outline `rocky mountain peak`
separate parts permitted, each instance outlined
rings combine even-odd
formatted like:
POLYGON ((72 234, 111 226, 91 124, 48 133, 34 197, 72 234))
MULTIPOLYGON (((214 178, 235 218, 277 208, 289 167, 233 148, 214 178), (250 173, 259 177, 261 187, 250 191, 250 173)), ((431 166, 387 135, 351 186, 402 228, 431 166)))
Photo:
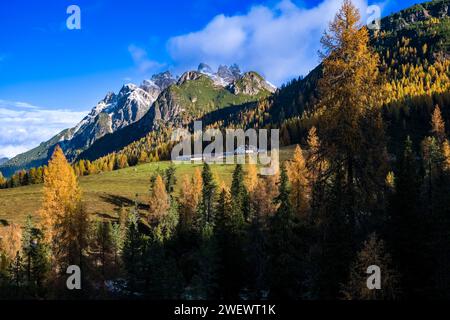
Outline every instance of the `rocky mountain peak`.
POLYGON ((225 65, 220 65, 215 73, 210 66, 205 63, 200 63, 197 69, 197 72, 208 76, 214 83, 217 86, 225 87, 233 82, 237 80, 241 77, 241 73, 239 68, 235 63, 229 67, 225 65))
POLYGON ((225 80, 226 83, 230 83, 237 80, 241 77, 241 73, 239 67, 236 66, 238 65, 234 65, 230 67, 224 65, 220 65, 218 69, 217 75, 224 80, 225 80))
POLYGON ((234 64, 229 67, 230 72, 232 73, 235 78, 239 78, 242 74, 240 69, 238 65, 236 64, 234 64))
POLYGON ((106 104, 108 104, 114 102, 116 98, 116 94, 115 93, 110 91, 110 92, 107 93, 105 97, 102 101, 106 104))
POLYGON ((124 84, 120 91, 119 92, 118 96, 121 97, 128 94, 133 91, 137 89, 138 88, 137 85, 136 85, 132 83, 127 83, 129 84, 124 84))
POLYGON ((208 74, 213 74, 214 72, 210 66, 204 63, 200 63, 197 70, 198 72, 208 74))
POLYGON ((180 77, 177 83, 177 85, 181 85, 187 81, 192 81, 197 80, 203 76, 203 74, 199 72, 195 71, 187 71, 180 77))
POLYGON ((161 90, 164 90, 171 85, 176 83, 176 79, 173 76, 169 71, 167 71, 165 72, 153 75, 151 79, 161 90))
POLYGON ((276 88, 265 80, 262 76, 255 72, 247 72, 242 75, 242 77, 228 86, 229 90, 233 93, 237 95, 238 94, 242 94, 252 96, 258 95, 261 91, 266 90, 272 93, 276 91, 276 88))

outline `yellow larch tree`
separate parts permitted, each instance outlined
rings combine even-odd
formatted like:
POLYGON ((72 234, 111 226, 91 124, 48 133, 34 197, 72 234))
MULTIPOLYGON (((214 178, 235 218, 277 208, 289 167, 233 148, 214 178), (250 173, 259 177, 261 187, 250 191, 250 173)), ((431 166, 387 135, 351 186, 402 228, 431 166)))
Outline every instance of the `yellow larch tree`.
POLYGON ((81 193, 74 170, 68 162, 61 148, 57 145, 45 171, 44 179, 43 198, 41 209, 39 211, 41 219, 41 226, 45 236, 46 242, 50 244, 53 242, 55 236, 58 231, 57 229, 62 227, 65 223, 65 219, 67 215, 77 211, 81 201, 81 193))
POLYGON ((251 205, 252 209, 252 214, 258 216, 265 221, 275 213, 277 209, 277 205, 272 200, 277 197, 278 193, 277 185, 279 178, 279 174, 271 176, 267 176, 258 178, 258 182, 253 192, 250 196, 251 205))
POLYGON ((170 205, 170 199, 168 194, 162 177, 158 175, 155 180, 154 184, 151 191, 149 205, 149 211, 148 220, 151 225, 157 224, 163 217, 169 213, 170 205))
POLYGON ((7 266, 9 262, 13 260, 20 251, 21 249, 22 230, 20 226, 16 224, 12 224, 6 227, 0 228, 0 270, 2 270, 2 266, 7 266))
POLYGON ((431 126, 432 127, 431 131, 432 133, 436 138, 440 144, 442 144, 446 138, 445 126, 439 106, 436 106, 432 115, 431 126))
POLYGON ((361 17, 359 11, 350 0, 344 0, 343 4, 321 41, 324 49, 321 55, 323 59, 323 76, 319 82, 319 92, 320 98, 319 107, 321 111, 320 121, 321 153, 329 163, 328 171, 330 175, 338 179, 337 183, 343 185, 343 207, 352 216, 361 211, 358 207, 370 207, 372 202, 377 203, 379 186, 383 184, 387 173, 384 130, 381 115, 381 109, 384 99, 383 81, 379 71, 379 56, 369 47, 369 34, 367 28, 361 26, 360 21, 361 17))
POLYGON ((255 164, 249 164, 247 167, 247 173, 245 179, 245 184, 248 192, 251 193, 253 192, 256 187, 258 183, 258 172, 257 165, 255 164))
POLYGON ((179 200, 180 206, 180 220, 182 227, 186 230, 190 228, 194 222, 194 218, 197 212, 198 205, 200 201, 202 186, 202 181, 201 174, 200 170, 196 169, 191 179, 189 179, 189 175, 185 175, 182 180, 179 200))
POLYGON ((448 140, 447 139, 443 141, 442 151, 444 159, 444 170, 448 172, 450 172, 450 144, 448 140))
POLYGON ((308 178, 309 174, 304 156, 301 147, 297 144, 292 161, 288 162, 287 167, 288 177, 291 185, 290 200, 295 213, 296 213, 300 216, 303 216, 307 214, 309 206, 310 191, 308 178))

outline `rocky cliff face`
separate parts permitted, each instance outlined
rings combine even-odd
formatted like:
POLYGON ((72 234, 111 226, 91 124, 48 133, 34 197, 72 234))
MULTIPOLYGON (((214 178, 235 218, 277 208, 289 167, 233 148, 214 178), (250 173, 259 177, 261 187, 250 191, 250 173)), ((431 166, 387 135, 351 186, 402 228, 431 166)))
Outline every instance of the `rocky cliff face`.
POLYGON ((241 94, 252 96, 258 95, 262 91, 267 91, 273 93, 277 89, 272 85, 265 81, 260 75, 255 72, 246 72, 242 77, 235 81, 230 84, 228 88, 234 95, 241 94))
POLYGON ((105 98, 98 103, 92 110, 75 128, 71 129, 71 135, 63 141, 62 145, 69 159, 77 156, 79 152, 87 148, 104 135, 112 133, 140 120, 148 111, 153 102, 155 101, 161 91, 156 85, 152 86, 148 81, 144 81, 144 83, 139 87, 133 84, 128 84, 124 85, 117 95, 113 93, 108 93, 105 98))
POLYGON ((181 76, 177 82, 177 85, 183 85, 185 82, 190 81, 194 81, 200 79, 203 75, 202 73, 195 71, 189 71, 187 72, 186 72, 181 76))

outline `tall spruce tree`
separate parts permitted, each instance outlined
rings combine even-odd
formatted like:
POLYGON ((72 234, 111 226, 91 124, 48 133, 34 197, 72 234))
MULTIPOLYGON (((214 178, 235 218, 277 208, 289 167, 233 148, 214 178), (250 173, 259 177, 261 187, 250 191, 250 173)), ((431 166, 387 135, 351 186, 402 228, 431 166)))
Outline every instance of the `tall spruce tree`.
POLYGON ((143 252, 144 240, 142 235, 139 230, 139 220, 140 220, 137 201, 136 200, 134 207, 129 214, 127 228, 122 256, 124 267, 127 273, 128 288, 132 293, 138 290, 139 281, 142 274, 143 252))
MULTIPOLYGON (((223 298, 232 299, 237 299, 244 283, 245 263, 244 245, 246 226, 245 217, 249 206, 248 195, 244 182, 244 175, 242 165, 238 164, 233 173, 233 178, 231 186, 231 211, 227 213, 224 209, 225 204, 219 202, 219 208, 221 212, 220 220, 217 224, 217 234, 221 256, 220 267, 221 265, 219 282, 223 294, 223 298)), ((223 191, 220 200, 225 201, 223 191)))
POLYGON ((300 265, 300 258, 298 254, 299 238, 296 229, 298 222, 293 211, 290 200, 290 194, 289 181, 284 163, 281 169, 279 185, 278 187, 279 193, 275 200, 278 208, 275 214, 271 218, 269 224, 269 297, 273 299, 295 299, 302 296, 302 271, 300 265))
POLYGON ((217 187, 213 177, 213 174, 210 167, 208 163, 205 162, 203 166, 202 173, 202 182, 203 180, 202 189, 202 197, 200 205, 200 214, 198 218, 198 227, 200 231, 204 226, 208 224, 214 224, 214 209, 216 197, 216 189, 217 187))

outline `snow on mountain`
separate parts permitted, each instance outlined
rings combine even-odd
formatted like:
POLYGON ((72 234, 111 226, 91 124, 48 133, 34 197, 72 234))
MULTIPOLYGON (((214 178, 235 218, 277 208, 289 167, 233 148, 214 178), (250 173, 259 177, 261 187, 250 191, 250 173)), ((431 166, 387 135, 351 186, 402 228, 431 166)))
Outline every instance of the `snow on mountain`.
POLYGON ((171 85, 176 83, 177 79, 168 71, 165 72, 153 75, 150 81, 151 81, 158 87, 163 91, 171 85))

